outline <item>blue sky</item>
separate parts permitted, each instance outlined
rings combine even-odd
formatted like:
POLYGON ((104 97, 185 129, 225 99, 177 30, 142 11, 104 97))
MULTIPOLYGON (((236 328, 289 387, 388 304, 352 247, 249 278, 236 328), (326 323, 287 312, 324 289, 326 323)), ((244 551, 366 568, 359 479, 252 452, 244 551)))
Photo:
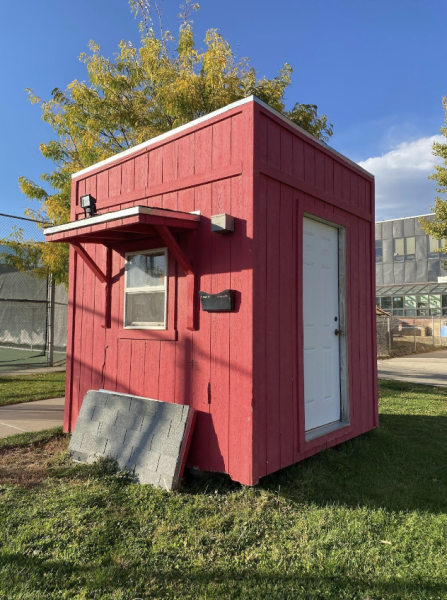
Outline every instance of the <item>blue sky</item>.
MULTIPOLYGON (((249 57, 260 75, 272 77, 285 61, 294 67, 293 82, 286 95, 288 109, 297 101, 317 104, 334 125, 333 147, 376 174, 377 198, 376 218, 385 219, 427 213, 435 195, 435 184, 426 178, 433 168, 431 145, 445 121, 441 101, 447 90, 444 61, 443 24, 447 16, 447 4, 440 0, 297 0, 278 0, 274 3, 263 0, 201 0, 201 10, 194 16, 198 47, 202 45, 205 29, 216 27, 241 55, 249 57)), ((74 3, 51 0, 22 0, 20 4, 3 2, 0 8, 0 38, 3 44, 2 92, 0 96, 2 127, 0 212, 21 216, 30 203, 19 191, 17 181, 20 174, 35 180, 51 166, 39 155, 38 144, 51 138, 51 129, 41 121, 39 107, 30 105, 24 88, 29 87, 43 98, 48 98, 53 87, 65 88, 73 79, 86 80, 86 70, 78 58, 92 38, 100 44, 105 55, 113 55, 121 38, 138 44, 138 29, 125 0, 78 0, 74 3)), ((177 27, 178 3, 173 0, 164 0, 165 25, 174 32, 177 27)))

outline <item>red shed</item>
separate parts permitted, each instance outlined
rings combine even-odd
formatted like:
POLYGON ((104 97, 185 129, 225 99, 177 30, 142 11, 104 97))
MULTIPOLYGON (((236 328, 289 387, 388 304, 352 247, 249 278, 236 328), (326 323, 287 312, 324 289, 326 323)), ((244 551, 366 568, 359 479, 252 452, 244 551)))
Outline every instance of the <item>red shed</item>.
POLYGON ((235 480, 251 486, 264 476, 378 426, 375 335, 374 214, 374 180, 371 175, 254 97, 249 97, 85 169, 73 176, 71 223, 46 230, 47 241, 70 242, 69 305, 65 430, 73 431, 82 400, 88 389, 104 389, 193 406, 198 416, 188 459, 189 467, 228 473, 235 480), (86 220, 80 198, 90 195, 96 200, 97 214, 86 220), (234 302, 230 311, 208 312, 205 302, 217 303, 234 302))

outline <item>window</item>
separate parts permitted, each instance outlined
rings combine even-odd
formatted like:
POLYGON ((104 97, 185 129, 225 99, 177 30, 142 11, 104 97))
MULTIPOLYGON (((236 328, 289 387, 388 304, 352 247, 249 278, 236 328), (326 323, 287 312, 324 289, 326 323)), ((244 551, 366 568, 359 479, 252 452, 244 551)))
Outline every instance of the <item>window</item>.
POLYGON ((400 297, 393 297, 393 315, 396 316, 403 316, 403 312, 404 300, 403 296, 398 296, 400 297))
POLYGON ((391 310, 392 306, 391 307, 392 298, 389 296, 385 296, 381 298, 381 308, 387 312, 388 312, 391 310))
POLYGON ((415 237, 409 237, 405 238, 394 238, 394 262, 411 261, 415 261, 415 237))
POLYGON ((382 240, 376 240, 375 243, 375 249, 376 263, 382 263, 382 240))
POLYGON ((441 314, 441 296, 439 295, 430 295, 429 298, 430 312, 430 316, 440 316, 441 314))
POLYGON ((416 315, 416 296, 412 295, 414 296, 405 296, 405 315, 415 317, 416 315))
POLYGON ((443 295, 442 298, 442 313, 443 315, 447 315, 447 295, 443 295))
POLYGON ((404 260, 404 238, 395 238, 394 241, 394 261, 396 262, 400 262, 404 260))
POLYGON ((439 249, 439 240, 430 235, 429 237, 428 235, 428 257, 431 258, 438 258, 440 254, 436 251, 439 249))
POLYGON ((417 298, 417 316, 428 316, 429 308, 429 304, 428 295, 418 295, 417 298))
POLYGON ((446 252, 439 252, 439 250, 446 246, 446 239, 437 239, 430 235, 428 238, 428 258, 438 258, 439 256, 446 257, 446 252))
POLYGON ((124 328, 155 329, 166 329, 167 272, 167 249, 159 249, 150 251, 126 254, 125 273, 125 283, 124 328))
POLYGON ((405 239, 405 260, 408 261, 414 261, 415 259, 415 237, 408 237, 406 238, 405 239))
POLYGON ((379 309, 380 307, 380 297, 376 297, 376 305, 379 309))

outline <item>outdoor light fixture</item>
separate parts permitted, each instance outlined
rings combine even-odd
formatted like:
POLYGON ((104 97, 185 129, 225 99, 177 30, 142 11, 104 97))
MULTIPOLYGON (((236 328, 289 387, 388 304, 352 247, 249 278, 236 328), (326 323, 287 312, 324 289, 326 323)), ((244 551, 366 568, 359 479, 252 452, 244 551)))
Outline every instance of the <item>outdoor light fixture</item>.
POLYGON ((81 196, 80 201, 81 199, 81 206, 84 210, 85 218, 88 218, 92 216, 96 213, 96 199, 90 194, 86 194, 88 195, 81 196))

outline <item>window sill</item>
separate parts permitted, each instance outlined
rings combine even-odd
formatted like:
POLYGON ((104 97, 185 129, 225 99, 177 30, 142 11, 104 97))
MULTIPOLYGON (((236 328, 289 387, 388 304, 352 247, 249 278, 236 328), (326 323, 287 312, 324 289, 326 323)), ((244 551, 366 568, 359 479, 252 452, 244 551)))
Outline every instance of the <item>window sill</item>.
POLYGON ((168 341, 177 341, 178 337, 178 333, 177 330, 169 330, 128 329, 122 330, 118 333, 118 339, 142 340, 146 340, 148 341, 152 340, 159 341, 163 340, 168 341))

